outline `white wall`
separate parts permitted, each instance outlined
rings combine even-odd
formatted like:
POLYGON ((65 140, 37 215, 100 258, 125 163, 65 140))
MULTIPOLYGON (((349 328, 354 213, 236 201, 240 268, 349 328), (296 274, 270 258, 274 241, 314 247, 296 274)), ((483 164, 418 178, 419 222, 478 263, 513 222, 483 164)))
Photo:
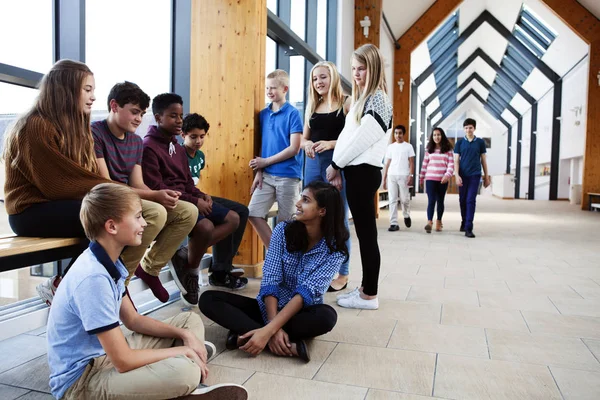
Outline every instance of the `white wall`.
POLYGON ((354 50, 354 0, 342 0, 338 2, 338 19, 337 36, 336 63, 340 74, 350 81, 351 81, 351 57, 354 50))
POLYGON ((382 21, 380 39, 380 43, 379 47, 384 59, 384 63, 385 67, 384 70, 387 83, 387 89, 389 97, 393 102, 393 90, 399 90, 398 86, 394 82, 394 56, 395 48, 393 43, 393 39, 382 21))
MULTIPOLYGON (((538 113, 536 151, 536 164, 549 164, 551 159, 552 124, 553 100, 553 95, 554 91, 550 90, 542 99, 538 101, 538 113)), ((537 173, 539 175, 539 167, 537 173)))
POLYGON ((561 142, 560 147, 560 158, 565 159, 583 156, 585 144, 586 126, 588 81, 589 65, 589 59, 588 57, 563 78, 562 98, 561 142), (581 107, 581 111, 573 109, 581 107))

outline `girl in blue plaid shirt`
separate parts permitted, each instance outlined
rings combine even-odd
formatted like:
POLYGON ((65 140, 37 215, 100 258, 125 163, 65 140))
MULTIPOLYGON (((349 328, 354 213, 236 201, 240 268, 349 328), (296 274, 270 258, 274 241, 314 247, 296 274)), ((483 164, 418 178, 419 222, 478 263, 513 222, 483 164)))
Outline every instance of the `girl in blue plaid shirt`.
POLYGON ((337 320, 337 314, 333 308, 323 303, 323 296, 334 276, 348 256, 348 250, 345 243, 350 234, 344 225, 344 212, 340 193, 334 186, 318 181, 308 183, 296 205, 295 220, 280 223, 274 229, 264 264, 260 291, 256 299, 221 291, 207 291, 202 294, 199 303, 200 311, 218 324, 230 330, 226 344, 227 349, 240 349, 255 356, 261 353, 267 345, 271 352, 280 356, 295 356, 309 362, 308 349, 304 340, 324 334, 333 329, 337 320))

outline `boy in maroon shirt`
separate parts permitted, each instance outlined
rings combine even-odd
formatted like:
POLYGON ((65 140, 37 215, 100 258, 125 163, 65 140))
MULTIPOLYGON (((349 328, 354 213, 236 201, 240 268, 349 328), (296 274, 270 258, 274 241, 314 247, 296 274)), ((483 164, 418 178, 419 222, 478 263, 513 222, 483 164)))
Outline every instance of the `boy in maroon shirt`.
POLYGON ((142 162, 144 183, 153 190, 169 189, 180 192, 179 200, 193 203, 198 208, 198 220, 191 232, 186 256, 185 248, 177 252, 172 261, 174 272, 174 279, 181 291, 184 301, 192 305, 198 305, 198 282, 199 264, 208 247, 228 237, 237 229, 240 219, 238 214, 214 202, 209 195, 202 192, 195 186, 189 170, 188 160, 185 149, 177 141, 177 137, 182 134, 183 116, 183 100, 178 94, 164 93, 155 97, 152 102, 152 110, 158 126, 150 126, 144 140, 144 148, 142 162))

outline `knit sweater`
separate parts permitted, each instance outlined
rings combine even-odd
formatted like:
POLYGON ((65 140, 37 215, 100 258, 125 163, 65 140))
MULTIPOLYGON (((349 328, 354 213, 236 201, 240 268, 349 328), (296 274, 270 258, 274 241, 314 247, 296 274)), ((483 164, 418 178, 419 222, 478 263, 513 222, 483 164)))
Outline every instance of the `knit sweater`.
POLYGON ((169 189, 181 192, 180 199, 198 205, 198 199, 204 198, 204 193, 195 187, 189 168, 188 159, 185 148, 178 143, 175 136, 168 136, 163 133, 155 126, 150 126, 147 134, 144 138, 144 146, 142 162, 142 167, 144 183, 152 190, 158 190, 169 189))
POLYGON ((441 181, 444 176, 451 178, 454 171, 454 163, 453 152, 441 153, 439 149, 436 149, 433 154, 426 151, 423 161, 420 173, 420 180, 426 180, 441 181))
POLYGON ((81 200, 96 184, 111 182, 86 169, 60 152, 58 143, 61 135, 50 122, 37 115, 32 115, 18 135, 19 158, 15 167, 11 166, 13 159, 4 159, 6 180, 4 185, 6 211, 10 215, 18 214, 30 206, 36 204, 56 200, 81 200))
POLYGON ((367 101, 359 125, 356 121, 356 115, 355 104, 353 104, 346 117, 345 125, 337 141, 334 151, 332 166, 339 168, 363 164, 367 164, 381 168, 388 140, 386 133, 390 126, 392 117, 392 107, 389 98, 382 90, 377 90, 367 101))

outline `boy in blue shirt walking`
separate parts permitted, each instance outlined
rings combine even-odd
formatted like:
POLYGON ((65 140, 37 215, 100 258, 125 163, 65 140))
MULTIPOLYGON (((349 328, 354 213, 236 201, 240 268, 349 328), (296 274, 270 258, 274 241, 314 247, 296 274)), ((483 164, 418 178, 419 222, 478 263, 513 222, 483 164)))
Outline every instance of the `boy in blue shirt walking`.
POLYGON ((146 222, 142 216, 142 204, 139 196, 126 185, 108 183, 95 186, 83 199, 80 213, 81 223, 91 244, 75 262, 57 290, 49 315, 47 327, 48 357, 50 372, 50 386, 53 396, 58 399, 89 400, 102 398, 125 399, 164 399, 177 397, 208 400, 229 399, 246 400, 248 394, 242 386, 231 384, 206 387, 200 383, 208 374, 207 361, 215 352, 214 345, 204 341, 204 327, 199 315, 190 312, 182 313, 164 322, 138 314, 125 287, 128 272, 119 256, 125 246, 140 246, 146 222), (125 336, 119 325, 120 321, 133 332, 125 336))
POLYGON ((299 197, 300 191, 300 181, 302 176, 300 148, 303 126, 299 111, 286 101, 285 97, 289 87, 289 75, 284 71, 279 69, 272 72, 267 76, 266 85, 267 96, 272 102, 259 114, 262 140, 261 155, 250 161, 249 166, 257 172, 251 188, 252 197, 249 206, 249 220, 265 245, 268 248, 272 232, 266 220, 266 216, 274 202, 278 202, 278 223, 291 218, 295 211, 295 204, 299 197))
POLYGON ((488 187, 490 183, 490 179, 488 172, 486 158, 486 148, 484 140, 475 136, 476 122, 474 119, 468 118, 463 122, 463 127, 466 134, 464 138, 456 143, 454 150, 455 156, 455 174, 456 182, 459 187, 459 198, 462 220, 460 228, 460 232, 465 232, 465 236, 469 238, 475 238, 473 231, 473 224, 476 205, 476 198, 481 178, 481 170, 483 166, 484 182, 484 187, 488 187))

